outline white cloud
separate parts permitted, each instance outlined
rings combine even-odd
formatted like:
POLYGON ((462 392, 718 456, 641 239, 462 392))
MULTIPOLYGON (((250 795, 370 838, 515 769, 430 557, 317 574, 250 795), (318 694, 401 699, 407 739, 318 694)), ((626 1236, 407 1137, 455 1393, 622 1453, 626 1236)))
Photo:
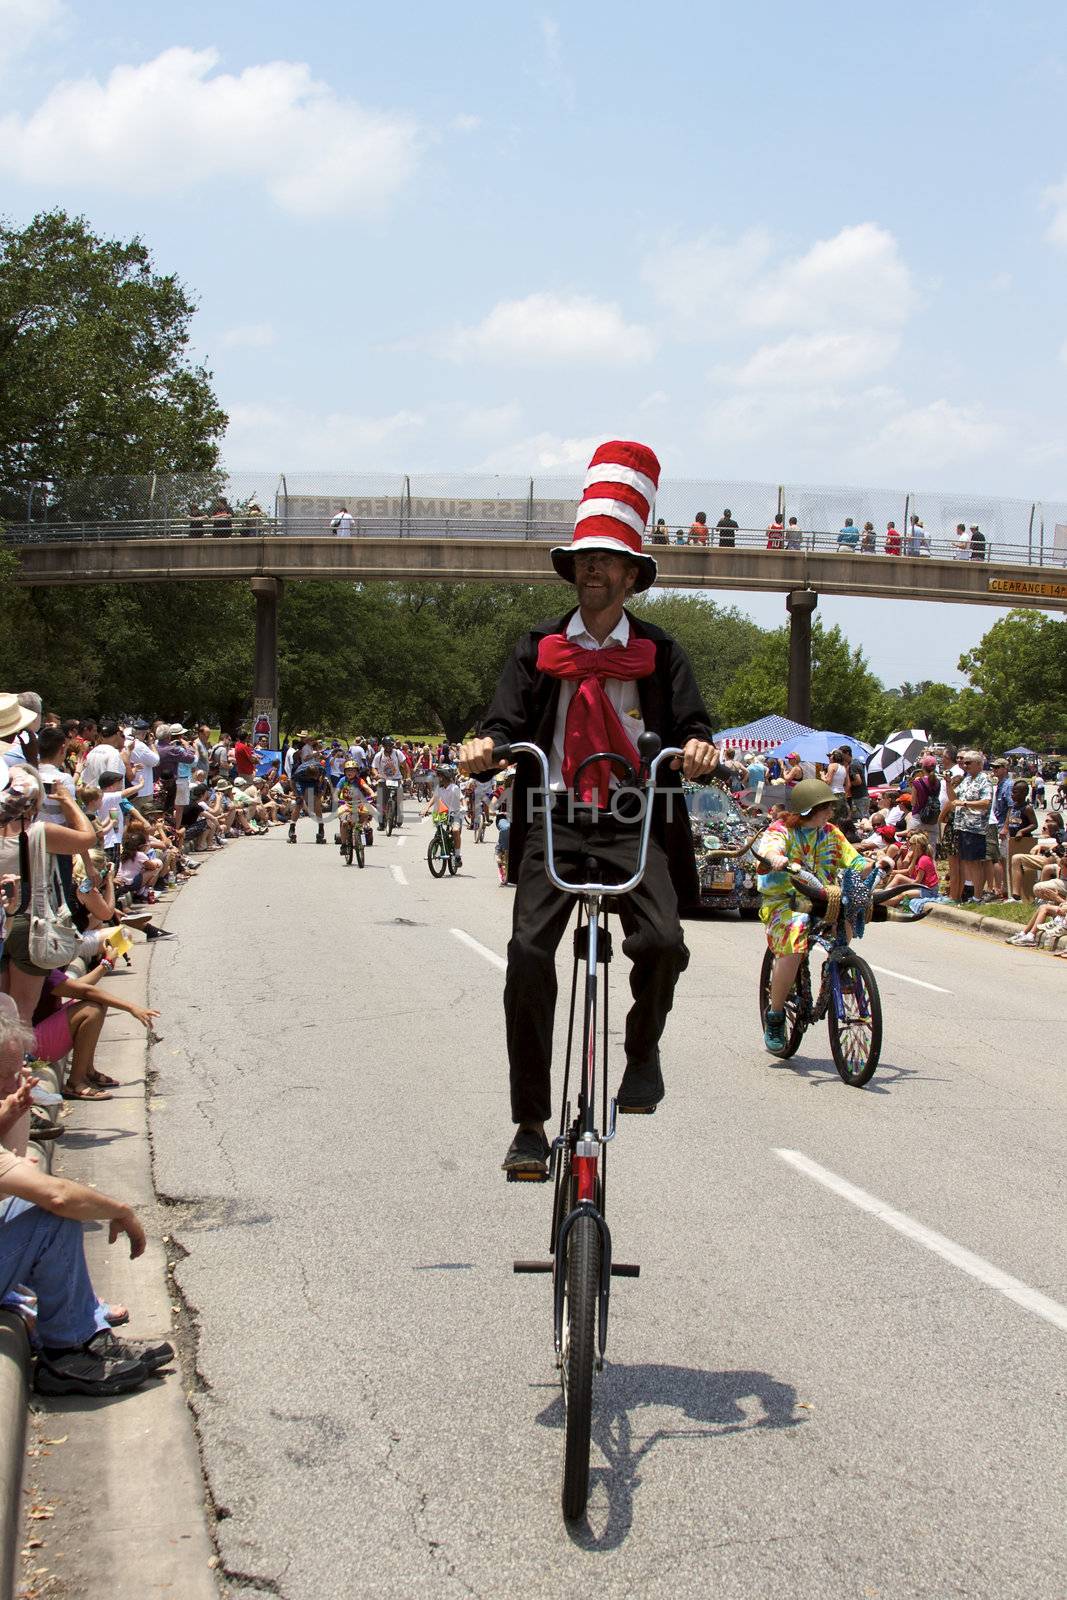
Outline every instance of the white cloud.
POLYGON ((645 264, 644 275, 663 308, 687 324, 699 324, 708 336, 733 334, 735 327, 837 330, 901 326, 914 308, 916 296, 912 277, 892 233, 870 222, 844 228, 831 238, 817 241, 800 256, 776 260, 772 239, 765 229, 750 230, 731 243, 705 238, 663 248, 645 264))
POLYGON ((771 388, 781 386, 818 386, 856 383, 887 367, 894 360, 900 341, 895 334, 865 331, 858 333, 820 333, 809 335, 793 335, 782 341, 761 346, 730 375, 741 388, 771 388))
POLYGON ((280 210, 303 217, 375 210, 411 178, 417 160, 418 130, 410 117, 368 110, 314 78, 305 64, 280 61, 249 67, 237 75, 217 72, 218 52, 176 47, 139 66, 116 66, 104 83, 90 76, 56 85, 30 116, 11 113, 0 119, 0 169, 27 182, 84 183, 131 194, 156 196, 187 192, 213 180, 260 183, 280 210))
POLYGON ((330 470, 334 471, 405 470, 411 441, 425 425, 425 417, 419 413, 403 409, 379 418, 341 411, 314 414, 297 407, 254 403, 235 403, 228 407, 230 420, 223 451, 229 470, 330 470))
POLYGON ((225 347, 248 348, 262 348, 275 344, 276 334, 272 325, 268 323, 259 323, 232 327, 223 333, 222 342, 225 347))
POLYGON ((1067 179, 1059 184, 1047 187, 1042 196, 1042 206, 1053 213, 1046 234, 1051 242, 1067 247, 1067 179))
POLYGON ((875 455, 884 454, 916 467, 934 469, 979 458, 1005 443, 1005 429, 1002 423, 984 413, 980 407, 957 406, 945 399, 939 399, 906 411, 887 422, 873 442, 875 455))
POLYGON ((476 114, 462 113, 453 117, 451 125, 454 130, 464 133, 472 133, 478 130, 482 124, 482 118, 476 114))
POLYGON ((0 68, 8 66, 18 57, 24 54, 44 39, 55 33, 67 19, 67 9, 61 0, 0 0, 0 68))
POLYGON ((576 90, 574 77, 565 69, 559 24, 555 19, 549 16, 543 16, 539 23, 543 55, 543 66, 537 77, 540 86, 554 96, 569 110, 573 110, 576 102, 576 90))
POLYGON ((461 360, 470 357, 529 366, 555 366, 591 361, 603 366, 618 367, 638 365, 652 358, 656 347, 652 334, 640 324, 627 324, 617 304, 582 295, 539 292, 522 299, 499 302, 478 325, 449 335, 442 343, 443 352, 461 360))
POLYGON ((522 415, 521 408, 516 402, 506 402, 493 406, 482 407, 466 405, 459 407, 455 415, 455 429, 460 438, 486 441, 501 438, 514 433, 520 424, 522 415))
POLYGON ((546 472, 557 471, 569 473, 586 468, 594 450, 612 435, 606 432, 579 437, 568 437, 546 432, 539 432, 493 450, 477 466, 476 470, 506 473, 546 472))

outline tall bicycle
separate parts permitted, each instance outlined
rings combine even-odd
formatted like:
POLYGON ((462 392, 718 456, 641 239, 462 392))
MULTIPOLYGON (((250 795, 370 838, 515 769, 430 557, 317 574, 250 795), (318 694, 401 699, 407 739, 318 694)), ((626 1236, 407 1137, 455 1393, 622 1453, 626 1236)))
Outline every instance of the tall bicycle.
MULTIPOLYGON (((860 924, 868 908, 891 898, 896 891, 875 889, 873 879, 853 868, 844 873, 841 887, 824 885, 818 878, 802 869, 791 872, 793 885, 817 913, 810 930, 810 942, 826 952, 817 995, 813 995, 809 953, 804 953, 786 1004, 785 1046, 772 1054, 785 1061, 795 1054, 806 1029, 827 1017, 832 1057, 841 1079, 851 1087, 864 1087, 873 1076, 879 1062, 882 1037, 882 1012, 878 985, 870 965, 851 948, 851 929, 860 924)), ((769 1000, 774 953, 766 949, 759 979, 760 1020, 763 1027, 769 1000)), ((763 870, 774 870, 767 860, 754 851, 763 870)))
MULTIPOLYGON (((606 760, 620 770, 623 782, 642 798, 642 813, 635 870, 623 883, 567 882, 556 869, 551 808, 545 814, 546 871, 553 886, 579 900, 559 1133, 552 1143, 548 1176, 509 1172, 509 1181, 554 1181, 548 1260, 516 1260, 515 1273, 551 1273, 553 1282, 553 1330, 556 1365, 560 1373, 565 1413, 565 1442, 561 1509, 568 1520, 581 1516, 587 1504, 594 1372, 604 1369, 611 1281, 614 1276, 639 1277, 639 1266, 614 1261, 606 1214, 607 1146, 616 1136, 617 1102, 608 1098, 608 966, 612 958, 612 935, 606 924, 610 902, 633 891, 644 877, 651 829, 656 772, 662 762, 683 754, 677 747, 661 749, 658 736, 648 731, 638 739, 639 769, 613 752, 600 752, 582 760, 573 782, 577 794, 585 767, 606 760), (585 969, 582 990, 581 1054, 574 1115, 569 1098, 572 1054, 580 969, 585 969), (598 1118, 597 1070, 598 1031, 602 1065, 598 1118)), ((506 762, 523 753, 540 764, 544 793, 549 791, 548 757, 537 745, 524 742, 494 748, 494 762, 506 762)))

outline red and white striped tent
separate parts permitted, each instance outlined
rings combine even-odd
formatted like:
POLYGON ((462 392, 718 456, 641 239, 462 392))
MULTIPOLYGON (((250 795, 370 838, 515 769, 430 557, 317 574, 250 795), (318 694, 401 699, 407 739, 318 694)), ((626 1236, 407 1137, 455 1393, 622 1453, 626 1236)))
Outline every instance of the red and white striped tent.
POLYGON ((746 753, 761 753, 791 740, 815 732, 811 728, 778 715, 769 715, 738 727, 725 729, 715 733, 714 737, 716 744, 746 753))

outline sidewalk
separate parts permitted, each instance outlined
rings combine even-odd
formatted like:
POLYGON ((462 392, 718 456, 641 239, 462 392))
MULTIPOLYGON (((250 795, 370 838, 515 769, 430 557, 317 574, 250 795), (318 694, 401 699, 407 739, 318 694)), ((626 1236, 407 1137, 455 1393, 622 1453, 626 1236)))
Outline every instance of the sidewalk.
MULTIPOLYGON (((81 1600, 220 1600, 210 1528, 215 1518, 207 1502, 191 1414, 185 1397, 188 1378, 177 1364, 163 1378, 151 1379, 136 1393, 110 1400, 33 1396, 24 1479, 17 1596, 53 1596, 81 1600), (28 1517, 31 1506, 50 1515, 28 1517)), ((145 1030, 129 1016, 111 1012, 105 1025, 97 1063, 122 1083, 110 1102, 69 1104, 65 1137, 55 1145, 54 1173, 89 1184, 133 1204, 149 1236, 146 1253, 131 1263, 125 1239, 110 1247, 105 1224, 86 1227, 86 1255, 97 1291, 131 1308, 130 1336, 175 1339, 164 1237, 169 1232, 166 1210, 156 1205, 147 1124, 146 1077, 149 1059, 145 1030)), ((121 967, 103 985, 137 1004, 149 1004, 153 961, 180 959, 180 942, 163 940, 149 947, 137 941, 134 970, 121 967)), ((168 1033, 180 1027, 180 1019, 161 1017, 156 1024, 165 1052, 168 1033)), ((166 906, 160 905, 156 921, 165 922, 166 906)), ((183 892, 204 893, 194 881, 183 892)))

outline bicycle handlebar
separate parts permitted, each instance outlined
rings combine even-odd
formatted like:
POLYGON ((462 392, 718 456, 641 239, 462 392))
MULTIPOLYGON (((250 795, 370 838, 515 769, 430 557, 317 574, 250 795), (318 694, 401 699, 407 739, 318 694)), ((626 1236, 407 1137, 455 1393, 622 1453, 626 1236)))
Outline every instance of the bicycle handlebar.
MULTIPOLYGON (((815 906, 825 907, 828 897, 825 884, 803 869, 801 873, 788 873, 790 880, 794 887, 815 906)), ((871 903, 877 905, 898 894, 899 890, 882 888, 872 890, 871 903)), ((783 870, 772 863, 764 856, 753 849, 753 856, 765 873, 777 873, 783 870)))
MULTIPOLYGON (((579 896, 620 896, 631 892, 640 884, 646 869, 648 845, 650 837, 656 774, 662 762, 683 755, 679 747, 661 748, 658 736, 647 730, 638 740, 641 767, 647 774, 646 782, 637 788, 644 800, 636 870, 630 878, 619 884, 589 883, 571 883, 560 877, 555 864, 552 807, 547 805, 544 812, 546 843, 546 872, 553 885, 562 892, 579 896)), ((548 755, 536 744, 522 741, 493 747, 493 763, 508 764, 515 755, 525 754, 534 758, 540 765, 544 794, 551 794, 548 755)), ((625 766, 636 779, 633 764, 609 751, 587 758, 579 767, 576 780, 582 769, 592 761, 609 760, 625 766)))

